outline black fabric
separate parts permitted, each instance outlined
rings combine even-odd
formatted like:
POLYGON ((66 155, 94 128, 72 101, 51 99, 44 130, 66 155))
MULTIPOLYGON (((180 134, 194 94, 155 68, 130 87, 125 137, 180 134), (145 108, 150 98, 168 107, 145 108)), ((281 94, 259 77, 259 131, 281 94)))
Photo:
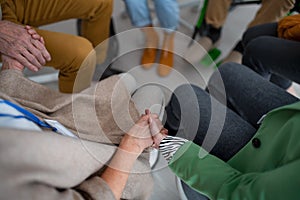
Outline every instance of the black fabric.
POLYGON ((213 44, 217 42, 220 38, 221 36, 221 32, 222 28, 216 28, 211 25, 206 26, 208 27, 208 31, 207 36, 208 37, 212 40, 213 44))
POLYGON ((210 38, 211 39, 213 43, 215 43, 220 39, 221 35, 222 28, 216 28, 211 25, 206 23, 205 19, 204 19, 200 27, 195 26, 195 29, 193 34, 192 39, 195 39, 197 33, 202 37, 206 36, 210 38))
POLYGON ((233 50, 236 51, 240 52, 242 55, 244 53, 244 49, 241 39, 236 45, 233 50))

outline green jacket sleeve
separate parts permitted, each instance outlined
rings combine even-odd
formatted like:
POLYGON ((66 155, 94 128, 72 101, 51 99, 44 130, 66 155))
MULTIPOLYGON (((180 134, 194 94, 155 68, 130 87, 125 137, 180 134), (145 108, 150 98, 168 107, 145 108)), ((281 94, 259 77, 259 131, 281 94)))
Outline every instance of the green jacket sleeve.
POLYGON ((211 199, 273 199, 299 199, 300 195, 300 177, 297 172, 300 168, 300 159, 293 162, 265 172, 243 173, 232 167, 230 165, 214 156, 210 155, 197 145, 191 142, 187 142, 178 150, 168 165, 174 173, 186 183, 193 188, 206 195, 211 199))

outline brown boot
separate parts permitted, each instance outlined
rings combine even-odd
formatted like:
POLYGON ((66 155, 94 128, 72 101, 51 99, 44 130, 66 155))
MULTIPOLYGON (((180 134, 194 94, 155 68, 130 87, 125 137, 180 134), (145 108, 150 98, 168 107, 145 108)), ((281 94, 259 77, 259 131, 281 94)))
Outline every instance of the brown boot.
POLYGON ((161 53, 160 58, 158 69, 158 74, 163 77, 169 75, 173 67, 173 55, 174 43, 174 39, 175 33, 165 33, 164 36, 164 40, 162 49, 161 53))
POLYGON ((160 58, 160 62, 158 68, 158 74, 163 77, 169 75, 169 74, 171 71, 173 67, 173 53, 169 51, 163 50, 161 52, 160 58))
POLYGON ((143 68, 148 69, 152 67, 155 62, 156 58, 158 43, 159 43, 159 39, 158 35, 151 25, 148 26, 141 29, 144 34, 145 38, 145 48, 143 54, 141 58, 141 64, 143 68))
POLYGON ((157 49, 155 48, 145 48, 143 54, 141 58, 141 63, 142 67, 146 69, 150 69, 153 65, 154 64, 156 59, 157 49))

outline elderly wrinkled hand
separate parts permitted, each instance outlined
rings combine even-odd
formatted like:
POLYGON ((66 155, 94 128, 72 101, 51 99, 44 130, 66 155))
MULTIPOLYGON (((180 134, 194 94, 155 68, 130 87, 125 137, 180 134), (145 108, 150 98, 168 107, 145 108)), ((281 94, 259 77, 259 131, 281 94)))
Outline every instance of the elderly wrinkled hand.
POLYGON ((4 20, 0 21, 0 51, 2 55, 5 55, 3 59, 8 58, 14 59, 20 64, 24 66, 33 71, 38 71, 42 66, 46 64, 46 62, 51 60, 50 54, 47 50, 43 41, 43 38, 38 35, 35 30, 30 27, 26 27, 4 20))
POLYGON ((16 60, 8 56, 4 55, 1 56, 2 60, 2 68, 0 69, 4 70, 9 69, 13 69, 17 70, 22 71, 24 70, 24 66, 16 60))

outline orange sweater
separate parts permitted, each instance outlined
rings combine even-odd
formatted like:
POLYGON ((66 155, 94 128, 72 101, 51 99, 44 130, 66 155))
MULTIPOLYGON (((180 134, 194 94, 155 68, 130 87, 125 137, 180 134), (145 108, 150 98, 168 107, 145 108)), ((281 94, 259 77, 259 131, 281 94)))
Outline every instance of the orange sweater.
POLYGON ((289 16, 283 18, 283 19, 278 22, 278 36, 281 38, 298 41, 300 41, 300 14, 295 15, 289 16))

